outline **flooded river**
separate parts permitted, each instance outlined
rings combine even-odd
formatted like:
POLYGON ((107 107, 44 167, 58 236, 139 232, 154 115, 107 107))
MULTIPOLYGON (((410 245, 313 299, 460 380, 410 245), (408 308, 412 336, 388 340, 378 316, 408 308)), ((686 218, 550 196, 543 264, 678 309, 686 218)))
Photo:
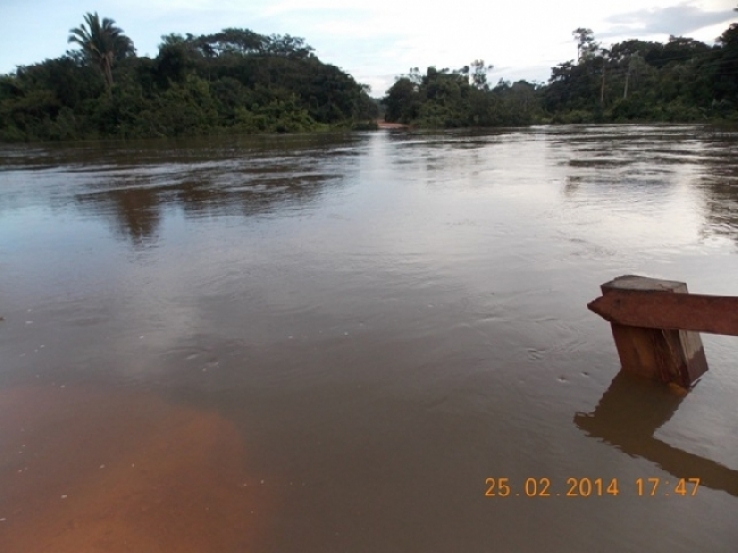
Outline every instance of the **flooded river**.
POLYGON ((702 336, 710 369, 688 395, 618 374, 619 363, 608 324, 586 309, 603 283, 623 273, 686 281, 693 292, 738 296, 738 136, 690 126, 541 128, 493 133, 416 134, 404 132, 36 146, 3 146, 0 150, 0 538, 1 552, 210 552, 303 553, 510 552, 735 551, 738 540, 738 338, 702 336))

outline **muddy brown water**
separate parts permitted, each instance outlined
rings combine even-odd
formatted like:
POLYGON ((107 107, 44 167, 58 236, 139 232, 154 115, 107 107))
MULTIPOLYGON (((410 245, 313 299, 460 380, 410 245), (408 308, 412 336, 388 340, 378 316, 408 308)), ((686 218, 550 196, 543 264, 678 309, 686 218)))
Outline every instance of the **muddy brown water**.
POLYGON ((703 336, 710 370, 688 395, 620 375, 608 324, 585 309, 604 281, 631 273, 685 281, 694 292, 738 295, 738 134, 691 126, 604 126, 429 134, 385 130, 374 133, 4 147, 0 150, 0 501, 0 552, 408 552, 735 551, 738 543, 738 339, 703 336))

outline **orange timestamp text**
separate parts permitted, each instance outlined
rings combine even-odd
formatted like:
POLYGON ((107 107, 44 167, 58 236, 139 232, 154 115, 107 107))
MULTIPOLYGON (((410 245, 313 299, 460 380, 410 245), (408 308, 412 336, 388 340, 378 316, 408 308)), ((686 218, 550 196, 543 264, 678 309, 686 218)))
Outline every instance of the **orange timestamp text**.
POLYGON ((485 497, 584 497, 617 496, 624 492, 630 495, 649 497, 662 496, 679 496, 683 497, 696 495, 700 482, 700 478, 680 478, 672 480, 668 480, 657 477, 641 478, 621 483, 618 478, 591 478, 587 477, 577 478, 571 477, 561 482, 556 482, 547 477, 528 478, 520 482, 511 482, 510 478, 500 477, 490 477, 485 480, 485 497))

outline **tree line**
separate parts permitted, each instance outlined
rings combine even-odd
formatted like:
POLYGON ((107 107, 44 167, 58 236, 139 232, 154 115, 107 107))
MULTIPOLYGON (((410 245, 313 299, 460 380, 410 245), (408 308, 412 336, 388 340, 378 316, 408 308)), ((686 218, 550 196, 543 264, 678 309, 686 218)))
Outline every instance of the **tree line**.
POLYGON ((632 40, 616 43, 610 49, 602 48, 595 40, 591 30, 580 28, 574 32, 578 42, 579 56, 577 63, 569 62, 554 67, 548 84, 542 92, 543 108, 554 115, 554 121, 665 121, 684 122, 738 119, 738 25, 732 24, 721 35, 713 47, 690 38, 671 36, 666 43, 632 40))
POLYGON ((339 68, 321 61, 304 39, 287 35, 262 35, 247 29, 231 28, 210 35, 172 34, 163 36, 156 58, 137 56, 133 42, 111 19, 88 13, 79 27, 70 30, 69 42, 80 47, 61 57, 18 68, 14 73, 0 76, 0 141, 66 140, 73 139, 162 137, 216 133, 297 132, 334 128, 361 128, 375 124, 378 105, 368 94, 368 89, 339 68))
POLYGON ((475 60, 471 65, 452 71, 447 68, 439 70, 430 66, 424 75, 416 68, 412 68, 409 73, 398 78, 382 100, 385 107, 385 119, 389 122, 396 122, 423 127, 516 126, 528 125, 540 121, 544 116, 539 97, 540 93, 538 85, 522 81, 512 83, 502 80, 492 88, 487 81, 487 74, 493 68, 482 60, 475 60))
POLYGON ((549 81, 545 84, 520 81, 513 83, 503 80, 494 85, 487 83, 487 73, 492 67, 480 60, 456 70, 429 68, 423 75, 415 68, 396 79, 384 98, 387 120, 423 127, 451 127, 575 123, 675 122, 738 121, 738 24, 731 24, 712 47, 690 38, 671 36, 666 43, 628 39, 605 49, 597 42, 591 29, 579 28, 572 32, 577 44, 578 58, 553 67, 549 81))
MULTIPOLYGON (((68 41, 78 47, 55 59, 17 68, 13 73, 0 76, 0 141, 15 141, 158 137, 218 133, 299 132, 336 128, 373 129, 380 105, 368 95, 369 89, 337 67, 321 62, 303 38, 286 35, 263 35, 243 28, 229 28, 209 35, 171 34, 163 36, 155 59, 137 55, 133 42, 112 20, 88 12, 80 26, 70 30, 68 41)), ((513 126, 554 123, 738 121, 738 24, 731 24, 713 46, 688 38, 671 36, 666 43, 637 40, 619 42, 608 49, 601 46, 590 29, 580 27, 573 32, 578 58, 553 67, 547 83, 487 81, 492 67, 480 59, 458 69, 415 68, 397 78, 380 102, 385 120, 429 128, 513 126)))

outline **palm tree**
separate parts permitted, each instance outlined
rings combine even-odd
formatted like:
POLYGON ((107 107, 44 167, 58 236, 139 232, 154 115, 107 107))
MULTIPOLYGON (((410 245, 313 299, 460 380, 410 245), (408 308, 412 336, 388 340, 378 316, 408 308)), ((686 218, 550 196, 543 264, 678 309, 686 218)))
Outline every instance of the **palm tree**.
POLYGON ((82 52, 89 61, 97 65, 103 73, 107 87, 109 94, 113 83, 112 70, 113 62, 135 53, 133 43, 130 38, 123 34, 123 30, 116 26, 114 20, 107 18, 100 19, 97 13, 92 14, 88 12, 84 17, 86 23, 69 30, 68 43, 76 43, 82 48, 82 52))

